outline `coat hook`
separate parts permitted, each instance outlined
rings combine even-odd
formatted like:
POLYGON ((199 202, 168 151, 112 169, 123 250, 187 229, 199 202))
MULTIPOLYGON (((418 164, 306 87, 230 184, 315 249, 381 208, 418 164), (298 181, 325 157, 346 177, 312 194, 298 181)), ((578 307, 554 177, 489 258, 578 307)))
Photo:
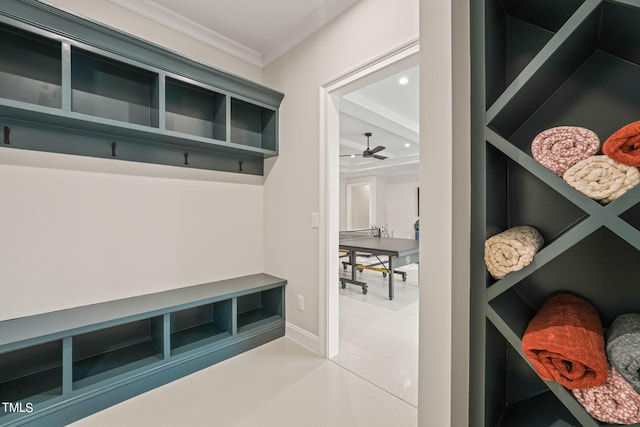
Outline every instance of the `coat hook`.
POLYGON ((117 146, 116 142, 112 142, 111 145, 112 154, 111 152, 112 157, 116 157, 116 146, 117 146))
POLYGON ((239 172, 241 172, 244 170, 242 169, 243 161, 241 160, 237 163, 239 163, 239 172))
POLYGON ((187 152, 185 152, 184 155, 184 164, 186 165, 190 164, 188 162, 188 157, 189 153, 187 152))
POLYGON ((4 143, 6 144, 10 144, 10 128, 7 126, 3 126, 4 136, 4 143))

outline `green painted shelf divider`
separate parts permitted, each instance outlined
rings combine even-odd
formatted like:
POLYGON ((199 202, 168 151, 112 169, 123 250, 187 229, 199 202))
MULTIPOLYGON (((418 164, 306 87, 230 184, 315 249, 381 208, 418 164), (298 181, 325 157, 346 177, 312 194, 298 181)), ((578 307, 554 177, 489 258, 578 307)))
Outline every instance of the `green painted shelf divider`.
POLYGON ((528 323, 547 298, 556 291, 565 290, 582 296, 598 306, 605 329, 620 314, 640 311, 640 286, 640 185, 605 206, 587 198, 534 160, 530 148, 532 139, 541 131, 556 126, 581 126, 595 131, 602 142, 617 129, 640 118, 640 32, 640 0, 484 0, 471 2, 472 48, 472 165, 470 423, 472 427, 546 426, 601 427, 609 425, 593 419, 566 389, 553 382, 542 381, 521 352, 521 338, 528 323), (535 226, 545 238, 545 244, 528 267, 495 281, 488 273, 483 258, 485 241, 489 236, 517 225, 535 226))

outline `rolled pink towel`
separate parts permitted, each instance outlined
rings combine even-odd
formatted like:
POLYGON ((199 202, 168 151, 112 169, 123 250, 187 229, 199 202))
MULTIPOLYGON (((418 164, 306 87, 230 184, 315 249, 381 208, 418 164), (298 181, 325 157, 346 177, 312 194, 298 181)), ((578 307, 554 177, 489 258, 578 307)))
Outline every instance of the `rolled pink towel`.
POLYGON ((640 422, 640 397, 631 386, 613 366, 609 366, 608 377, 607 381, 603 385, 580 389, 575 389, 571 390, 574 396, 591 416, 596 419, 603 422, 627 425, 638 423, 640 422))
POLYGON ((548 129, 538 134, 532 142, 531 149, 534 159, 558 175, 562 176, 566 170, 581 160, 597 153, 600 145, 600 141, 597 135, 592 131, 586 128, 570 126, 561 126, 548 129))

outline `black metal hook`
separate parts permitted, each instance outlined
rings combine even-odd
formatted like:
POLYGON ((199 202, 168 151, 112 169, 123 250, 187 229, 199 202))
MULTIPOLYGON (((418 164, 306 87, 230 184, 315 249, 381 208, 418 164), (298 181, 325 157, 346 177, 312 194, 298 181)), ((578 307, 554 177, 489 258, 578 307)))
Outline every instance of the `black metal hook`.
POLYGON ((10 128, 7 126, 3 126, 4 138, 4 144, 10 145, 10 128))
POLYGON ((185 152, 184 155, 184 165, 188 165, 189 164, 188 161, 188 157, 189 153, 187 152, 185 152))
POLYGON ((244 170, 242 169, 243 161, 241 160, 237 163, 239 163, 239 172, 241 172, 244 170))
POLYGON ((116 146, 117 146, 116 142, 112 142, 111 145, 112 154, 111 152, 112 157, 116 157, 116 146))

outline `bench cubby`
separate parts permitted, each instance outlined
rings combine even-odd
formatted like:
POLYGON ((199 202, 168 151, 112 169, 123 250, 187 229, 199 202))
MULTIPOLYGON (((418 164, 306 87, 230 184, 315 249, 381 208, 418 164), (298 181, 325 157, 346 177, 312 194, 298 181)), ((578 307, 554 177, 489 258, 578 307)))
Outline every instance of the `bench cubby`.
POLYGON ((163 322, 160 316, 106 328, 74 336, 72 345, 73 351, 73 387, 78 388, 111 378, 162 360, 163 356, 163 322))
POLYGON ((202 345, 213 343, 232 336, 233 330, 232 308, 233 304, 231 299, 224 300, 171 313, 171 350, 172 354, 177 354, 202 345))
MULTIPOLYGON (((0 354, 0 394, 3 402, 20 402, 28 400, 33 403, 38 404, 54 397, 62 395, 62 340, 48 342, 6 352, 0 354)), ((0 417, 5 415, 4 411, 0 411, 0 417)))
POLYGON ((283 288, 274 288, 266 290, 243 295, 237 297, 237 325, 238 333, 242 333, 261 326, 271 323, 275 319, 282 317, 283 313, 283 288))
POLYGON ((241 277, 31 316, 0 322, 0 397, 9 404, 0 406, 0 426, 22 425, 39 426, 63 425, 265 343, 285 335, 285 280, 266 274, 256 274, 241 277))

